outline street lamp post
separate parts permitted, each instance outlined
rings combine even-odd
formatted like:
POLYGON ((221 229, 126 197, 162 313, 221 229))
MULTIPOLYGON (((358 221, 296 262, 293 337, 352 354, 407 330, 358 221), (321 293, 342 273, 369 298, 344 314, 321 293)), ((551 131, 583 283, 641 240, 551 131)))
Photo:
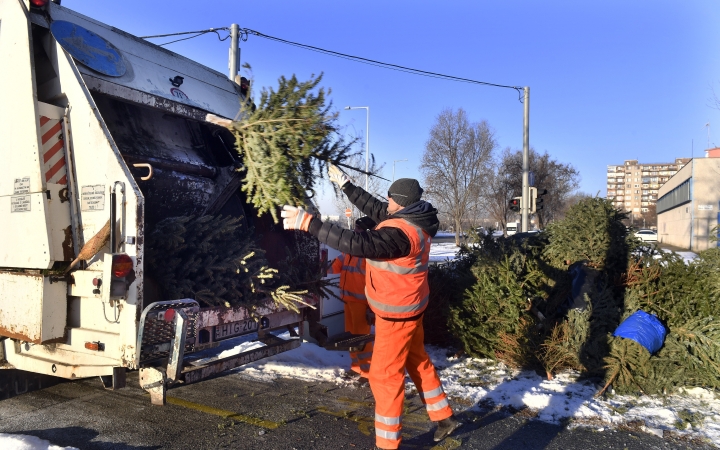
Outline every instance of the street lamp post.
POLYGON ((399 160, 394 160, 393 163, 393 173, 392 180, 394 183, 395 177, 395 163, 398 162, 404 161, 408 161, 408 159, 403 159, 399 160))
POLYGON ((368 187, 369 175, 368 176, 369 168, 369 106, 357 107, 346 106, 345 108, 346 110, 361 109, 366 109, 366 140, 365 138, 366 146, 366 165, 365 169, 366 175, 365 186, 365 190, 368 191, 368 187))

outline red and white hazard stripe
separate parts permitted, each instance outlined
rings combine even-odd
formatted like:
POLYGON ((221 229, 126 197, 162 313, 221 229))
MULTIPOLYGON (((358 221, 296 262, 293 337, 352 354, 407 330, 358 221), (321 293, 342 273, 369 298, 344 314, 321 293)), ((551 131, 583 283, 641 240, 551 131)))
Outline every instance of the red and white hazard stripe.
POLYGON ((64 144, 62 133, 62 121, 59 119, 50 119, 44 116, 40 116, 40 125, 41 131, 43 171, 46 183, 67 184, 67 177, 64 144))

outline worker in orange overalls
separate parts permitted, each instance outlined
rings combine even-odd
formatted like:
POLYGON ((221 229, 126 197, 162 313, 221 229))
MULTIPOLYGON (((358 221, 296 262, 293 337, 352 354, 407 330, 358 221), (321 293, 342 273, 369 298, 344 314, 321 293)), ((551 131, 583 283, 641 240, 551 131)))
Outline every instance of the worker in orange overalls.
POLYGON ((328 173, 331 181, 337 183, 351 202, 379 225, 365 233, 356 233, 319 220, 300 208, 285 204, 281 215, 285 229, 308 231, 324 243, 344 253, 366 258, 366 294, 369 306, 375 314, 375 338, 369 381, 376 402, 375 413, 376 446, 380 449, 397 449, 401 441, 401 421, 404 397, 404 378, 406 370, 415 385, 431 420, 438 423, 434 436, 436 442, 445 438, 462 425, 454 417, 441 383, 433 364, 424 348, 423 315, 429 298, 428 265, 431 238, 437 233, 439 222, 436 209, 429 203, 421 200, 422 190, 417 180, 404 178, 393 181, 388 193, 388 202, 382 202, 351 182, 337 167, 330 165, 328 173))
MULTIPOLYGON (((355 334, 369 334, 371 330, 371 325, 368 319, 369 313, 365 290, 366 264, 365 259, 347 254, 342 254, 333 261, 327 274, 340 274, 339 286, 341 299, 344 303, 345 331, 355 334)), ((357 386, 363 386, 368 383, 370 366, 372 356, 373 342, 368 342, 360 352, 350 352, 351 364, 350 377, 357 378, 357 386)), ((373 220, 366 216, 355 220, 355 232, 359 233, 374 228, 376 224, 373 220)))

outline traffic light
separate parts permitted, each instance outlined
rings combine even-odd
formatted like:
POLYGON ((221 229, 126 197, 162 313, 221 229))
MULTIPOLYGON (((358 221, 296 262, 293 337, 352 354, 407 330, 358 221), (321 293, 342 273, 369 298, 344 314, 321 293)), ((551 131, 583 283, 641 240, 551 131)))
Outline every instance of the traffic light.
POLYGON ((521 207, 521 201, 522 197, 515 197, 509 201, 509 208, 510 210, 515 212, 519 212, 521 207))
POLYGON ((541 189, 539 190, 535 187, 530 187, 531 206, 530 213, 535 213, 539 210, 543 209, 543 200, 541 197, 547 194, 549 192, 545 189, 541 189))

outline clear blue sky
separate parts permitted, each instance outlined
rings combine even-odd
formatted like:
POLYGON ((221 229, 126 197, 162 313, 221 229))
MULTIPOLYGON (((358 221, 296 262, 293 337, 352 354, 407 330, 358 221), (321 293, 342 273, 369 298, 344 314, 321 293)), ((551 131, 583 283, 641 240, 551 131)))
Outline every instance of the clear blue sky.
MULTIPOLYGON (((62 5, 138 36, 197 30, 238 24, 275 37, 388 63, 499 84, 530 86, 530 145, 560 161, 574 165, 582 176, 580 191, 605 196, 606 166, 632 159, 654 163, 691 155, 693 141, 695 156, 702 156, 708 142, 706 123, 710 122, 710 143, 720 145, 720 111, 710 107, 713 86, 720 96, 720 6, 717 1, 607 0, 602 2, 509 0, 495 1, 290 1, 139 1, 63 0, 62 5)), ((256 86, 275 86, 278 76, 295 74, 301 79, 324 72, 323 86, 333 89, 331 99, 349 133, 365 136, 365 111, 343 111, 346 106, 370 106, 370 150, 379 162, 386 162, 385 177, 391 178, 393 160, 410 159, 396 164, 396 177, 421 177, 418 167, 430 129, 441 109, 464 108, 472 121, 488 120, 501 147, 522 148, 522 106, 515 91, 422 77, 366 65, 251 36, 241 44, 242 61, 252 64, 256 86)), ((229 41, 220 42, 213 33, 166 47, 226 74, 229 41)))

